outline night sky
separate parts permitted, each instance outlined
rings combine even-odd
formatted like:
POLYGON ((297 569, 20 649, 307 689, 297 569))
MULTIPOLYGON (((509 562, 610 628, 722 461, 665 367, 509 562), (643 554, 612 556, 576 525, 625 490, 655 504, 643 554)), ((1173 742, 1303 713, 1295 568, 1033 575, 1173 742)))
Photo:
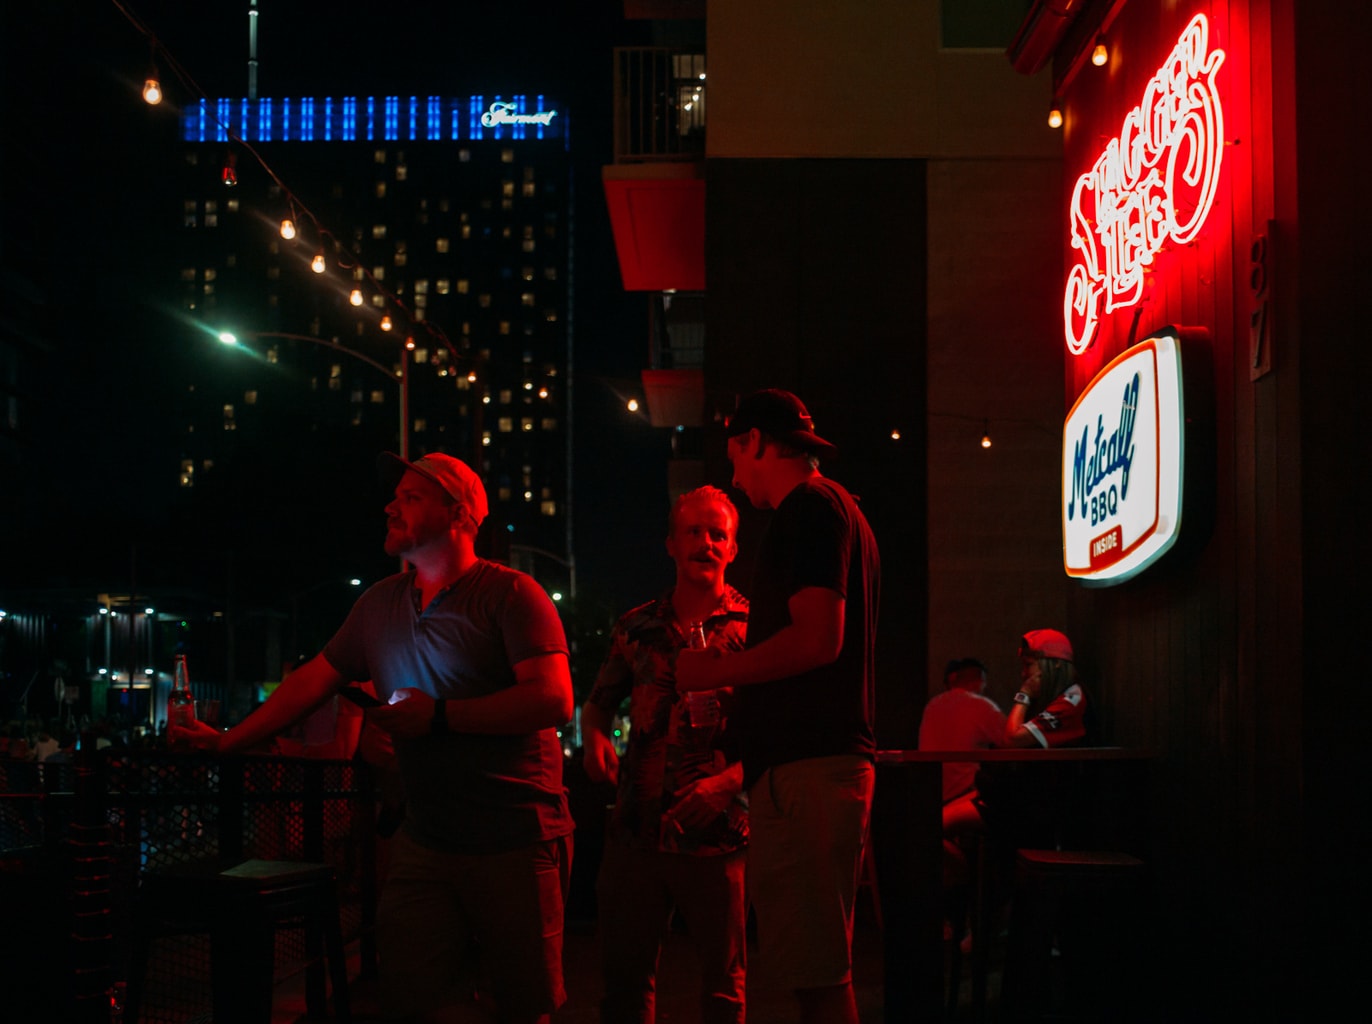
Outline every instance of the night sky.
MULTIPOLYGON (((40 441, 23 455, 22 478, 3 482, 5 512, 17 526, 0 546, 0 586, 120 589, 128 584, 132 549, 156 553, 177 527, 168 490, 168 370, 187 353, 169 349, 168 312, 157 303, 172 290, 150 225, 177 213, 179 199, 158 182, 175 157, 172 110, 148 108, 138 95, 150 64, 150 47, 120 7, 146 25, 206 95, 244 95, 247 81, 248 0, 133 0, 49 0, 7 11, 3 61, 6 88, 1 253, 9 285, 38 300, 24 312, 50 347, 41 360, 40 401, 23 430, 40 441)), ((622 292, 600 182, 600 166, 610 162, 611 48, 647 42, 646 25, 624 22, 619 1, 468 3, 260 0, 258 94, 520 92, 558 95, 571 112, 577 189, 576 306, 577 436, 582 442, 574 462, 579 579, 583 596, 621 610, 648 598, 671 578, 661 539, 665 531, 667 436, 624 414, 607 382, 635 379, 647 355, 646 299, 622 292)), ((288 509, 248 529, 269 543, 288 509)), ((186 92, 165 65, 160 73, 171 100, 186 92)), ((308 206, 311 182, 285 182, 308 206)), ((380 551, 381 517, 377 505, 373 557, 380 551)), ((359 489, 357 501, 374 502, 374 489, 359 489)), ((176 567, 142 572, 175 576, 176 567)))

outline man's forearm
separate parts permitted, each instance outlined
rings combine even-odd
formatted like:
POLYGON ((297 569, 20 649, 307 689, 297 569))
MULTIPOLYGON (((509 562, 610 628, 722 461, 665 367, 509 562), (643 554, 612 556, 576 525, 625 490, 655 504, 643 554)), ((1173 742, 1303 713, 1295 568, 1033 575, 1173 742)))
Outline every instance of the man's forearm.
POLYGON ((234 753, 251 749, 280 733, 314 710, 333 694, 342 680, 319 655, 287 677, 262 706, 221 737, 218 748, 221 753, 234 753))
POLYGON ((718 687, 744 686, 796 676, 831 663, 837 658, 838 652, 821 636, 792 623, 755 647, 721 656, 714 667, 718 687))

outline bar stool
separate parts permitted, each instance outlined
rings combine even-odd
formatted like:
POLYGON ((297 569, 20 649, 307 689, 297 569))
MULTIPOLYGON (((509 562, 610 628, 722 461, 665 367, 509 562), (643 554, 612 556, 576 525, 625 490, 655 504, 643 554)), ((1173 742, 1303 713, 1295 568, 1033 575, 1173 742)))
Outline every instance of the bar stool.
POLYGON ((1138 1003, 1145 986, 1139 985, 1139 963, 1147 947, 1145 916, 1145 863, 1122 852, 1019 849, 1016 856, 1014 888, 1001 999, 1003 1019, 1103 1020, 1120 1021, 1143 1018, 1146 1010, 1138 1003))
POLYGON ((160 936, 206 932, 211 936, 211 973, 215 1021, 271 1024, 276 929, 304 925, 308 963, 306 1006, 311 1020, 327 1017, 326 995, 320 959, 322 945, 333 993, 335 1019, 342 1024, 350 1021, 345 953, 341 930, 335 873, 331 865, 281 861, 247 860, 226 869, 215 863, 188 864, 144 877, 135 906, 125 1018, 137 1024, 153 938, 160 936))

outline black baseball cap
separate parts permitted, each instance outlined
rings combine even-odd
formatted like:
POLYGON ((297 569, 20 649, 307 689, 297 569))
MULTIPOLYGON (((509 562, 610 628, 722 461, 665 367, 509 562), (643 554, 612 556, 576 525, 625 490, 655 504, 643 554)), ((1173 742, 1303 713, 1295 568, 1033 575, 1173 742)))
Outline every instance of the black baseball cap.
POLYGON ((726 430, 727 436, 734 437, 755 429, 775 439, 815 454, 830 456, 837 455, 837 447, 815 433, 812 418, 799 398, 790 392, 779 389, 764 389, 745 396, 738 401, 735 412, 727 419, 726 430))

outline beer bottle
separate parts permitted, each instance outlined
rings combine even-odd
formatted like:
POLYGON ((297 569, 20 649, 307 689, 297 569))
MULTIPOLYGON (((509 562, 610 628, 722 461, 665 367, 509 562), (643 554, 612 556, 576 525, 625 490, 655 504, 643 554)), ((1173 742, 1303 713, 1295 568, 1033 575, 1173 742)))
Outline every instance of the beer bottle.
POLYGON ((196 717, 194 700, 189 686, 186 655, 178 653, 175 658, 172 687, 167 700, 167 719, 168 731, 173 726, 188 728, 194 724, 196 717))

